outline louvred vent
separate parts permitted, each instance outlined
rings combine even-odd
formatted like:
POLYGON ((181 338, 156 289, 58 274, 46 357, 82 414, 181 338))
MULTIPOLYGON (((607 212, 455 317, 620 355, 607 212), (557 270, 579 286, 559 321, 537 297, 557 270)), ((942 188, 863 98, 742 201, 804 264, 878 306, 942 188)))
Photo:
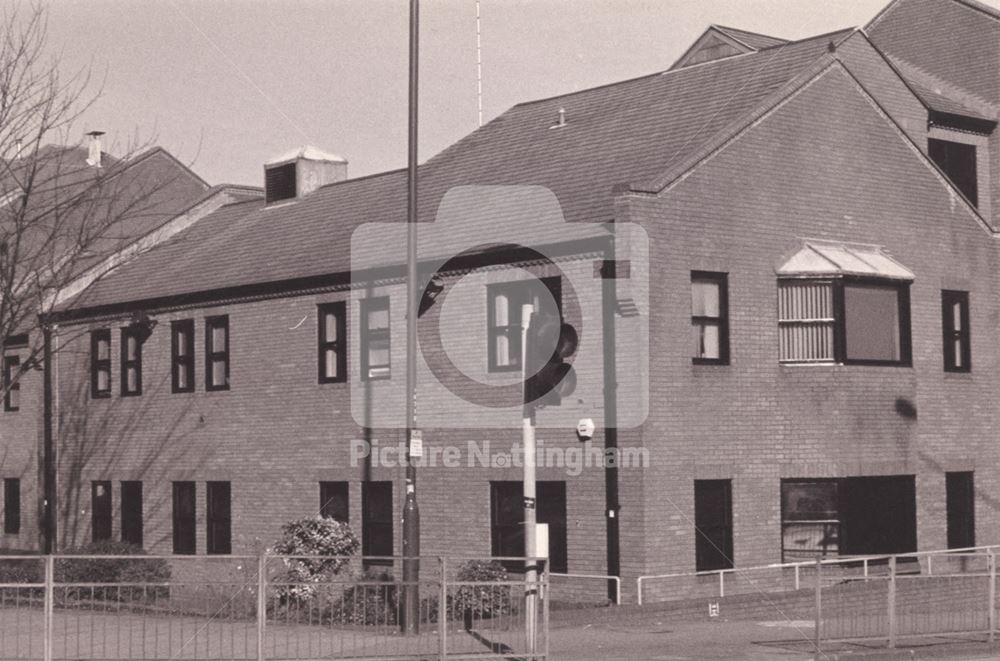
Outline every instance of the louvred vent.
POLYGON ((265 185, 266 203, 270 203, 281 200, 294 198, 296 195, 296 164, 294 162, 265 169, 265 185))

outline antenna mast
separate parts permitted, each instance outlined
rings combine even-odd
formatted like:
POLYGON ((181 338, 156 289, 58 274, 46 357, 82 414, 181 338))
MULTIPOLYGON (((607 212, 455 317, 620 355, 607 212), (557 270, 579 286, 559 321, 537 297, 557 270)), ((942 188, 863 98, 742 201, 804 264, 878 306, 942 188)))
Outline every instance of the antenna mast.
POLYGON ((480 0, 476 0, 476 48, 477 70, 477 90, 478 112, 478 126, 481 127, 483 123, 482 83, 482 67, 481 44, 481 23, 480 0))

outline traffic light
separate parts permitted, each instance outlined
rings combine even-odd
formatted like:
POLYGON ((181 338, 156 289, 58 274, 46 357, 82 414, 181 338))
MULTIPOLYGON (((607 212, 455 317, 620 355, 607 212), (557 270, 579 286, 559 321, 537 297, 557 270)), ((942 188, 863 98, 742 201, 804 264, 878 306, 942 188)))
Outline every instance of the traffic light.
POLYGON ((576 330, 572 325, 563 322, 559 316, 540 311, 532 314, 527 333, 526 354, 527 358, 526 371, 525 404, 536 407, 559 406, 563 398, 572 394, 576 387, 576 374, 571 364, 565 361, 577 350, 578 338, 576 330))

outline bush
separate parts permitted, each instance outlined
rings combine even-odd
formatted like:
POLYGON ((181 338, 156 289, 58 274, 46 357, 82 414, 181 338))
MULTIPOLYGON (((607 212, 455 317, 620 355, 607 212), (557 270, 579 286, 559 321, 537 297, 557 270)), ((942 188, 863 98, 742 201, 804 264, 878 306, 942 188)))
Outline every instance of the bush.
MULTIPOLYGON (((55 565, 55 579, 57 583, 98 584, 102 583, 117 584, 123 583, 156 584, 169 582, 171 575, 170 565, 164 559, 100 558, 58 558, 55 565)), ((170 588, 163 586, 89 586, 83 587, 68 587, 63 590, 68 599, 91 599, 128 601, 147 600, 167 597, 170 588)), ((65 555, 123 555, 140 556, 146 554, 142 548, 129 543, 106 540, 68 550, 65 555)))
POLYGON ((354 581, 364 585, 352 585, 345 590, 340 600, 331 607, 330 618, 332 622, 340 624, 375 625, 394 625, 398 623, 399 596, 397 586, 392 575, 384 570, 368 568, 354 581))
POLYGON ((274 544, 270 552, 277 555, 294 556, 321 556, 314 558, 283 558, 287 571, 283 579, 278 581, 277 593, 282 603, 292 600, 301 601, 310 599, 316 595, 318 585, 341 571, 348 562, 348 557, 355 554, 361 544, 347 523, 330 518, 316 516, 291 522, 282 526, 282 538, 274 544))
MULTIPOLYGON (((492 618, 512 614, 511 585, 461 585, 455 592, 452 603, 453 612, 462 615, 467 629, 471 628, 473 619, 492 618)), ((456 577, 457 582, 499 583, 508 581, 507 571, 497 560, 489 562, 474 560, 465 563, 459 568, 456 577)))
POLYGON ((42 583, 44 579, 44 560, 40 557, 29 559, 21 559, 1 558, 5 555, 37 555, 36 551, 21 551, 13 549, 0 549, 0 583, 9 584, 34 583, 42 583))

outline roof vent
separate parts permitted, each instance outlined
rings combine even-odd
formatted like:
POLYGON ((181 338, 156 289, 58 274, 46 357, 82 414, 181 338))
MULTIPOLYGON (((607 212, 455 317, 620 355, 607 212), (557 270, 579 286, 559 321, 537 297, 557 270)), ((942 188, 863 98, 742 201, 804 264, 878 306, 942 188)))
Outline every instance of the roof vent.
POLYGON ((102 158, 101 137, 106 133, 102 131, 96 130, 91 131, 86 134, 89 138, 88 151, 88 157, 85 162, 90 166, 99 168, 102 167, 102 158))
POLYGON ((560 107, 558 110, 557 122, 549 128, 560 128, 566 126, 566 112, 564 107, 560 107))
POLYGON ((265 174, 265 199, 267 204, 302 197, 327 184, 347 179, 347 160, 340 156, 310 146, 306 146, 270 159, 264 166, 265 174))

